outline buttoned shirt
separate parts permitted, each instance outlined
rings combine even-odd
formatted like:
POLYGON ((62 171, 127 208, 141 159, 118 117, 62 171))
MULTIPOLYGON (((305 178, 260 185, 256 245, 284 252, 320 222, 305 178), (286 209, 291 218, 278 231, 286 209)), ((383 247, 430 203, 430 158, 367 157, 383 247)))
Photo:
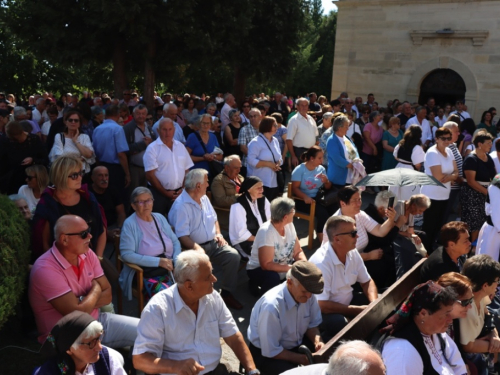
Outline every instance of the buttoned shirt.
POLYGON ((311 116, 307 115, 305 117, 299 113, 297 113, 289 120, 287 128, 287 140, 292 140, 293 145, 294 147, 309 148, 315 145, 318 134, 318 128, 314 120, 311 116))
POLYGON ((222 125, 221 126, 221 130, 223 133, 225 128, 230 122, 229 115, 229 111, 233 109, 231 106, 226 103, 225 103, 221 110, 221 117, 220 115, 222 125))
POLYGON ((155 175, 164 189, 173 190, 183 186, 186 171, 194 165, 188 152, 183 144, 177 140, 173 140, 172 150, 158 138, 148 146, 143 157, 145 171, 147 172, 156 169, 155 175))
POLYGON ((261 349, 263 356, 271 358, 281 353, 284 349, 288 350, 297 347, 302 344, 303 337, 308 329, 317 327, 321 324, 322 320, 321 312, 315 294, 304 303, 299 303, 295 301, 289 290, 286 281, 266 292, 258 301, 252 309, 249 326, 247 332, 249 341, 255 346, 261 349))
POLYGON ((197 244, 201 244, 213 240, 216 234, 215 224, 217 221, 217 215, 207 196, 205 195, 201 197, 201 205, 192 199, 185 189, 174 202, 168 216, 169 223, 173 225, 177 237, 188 236, 197 244))
MULTIPOLYGON (((256 129, 250 124, 247 125, 243 127, 242 127, 238 136, 238 145, 242 146, 240 145, 248 146, 249 143, 259 134, 258 129, 256 129)), ((242 160, 241 158, 242 164, 242 166, 246 167, 247 165, 247 155, 243 155, 242 160)))
POLYGON ((341 262, 332 247, 330 243, 322 245, 312 256, 309 261, 315 264, 321 270, 324 280, 324 289, 322 294, 318 295, 317 299, 320 301, 330 301, 340 303, 345 305, 349 305, 353 296, 352 289, 352 285, 358 282, 362 284, 368 282, 371 278, 367 270, 359 253, 356 249, 349 251, 346 256, 345 264, 341 262))
MULTIPOLYGON (((183 131, 179 124, 177 122, 173 122, 175 130, 174 135, 174 140, 176 140, 184 144, 186 143, 186 139, 185 139, 183 131)), ((161 120, 165 118, 163 115, 153 126, 153 130, 157 137, 159 138, 159 125, 161 120)))
POLYGON ((272 136, 272 140, 270 143, 261 133, 249 143, 248 148, 247 164, 248 168, 247 175, 259 177, 262 181, 263 185, 270 188, 274 188, 278 186, 277 181, 276 171, 268 167, 256 167, 259 161, 265 161, 275 163, 282 165, 283 161, 282 159, 278 140, 272 136))
POLYGON ((93 144, 95 155, 100 162, 104 162, 112 164, 119 164, 120 162, 118 157, 118 153, 130 151, 128 145, 123 128, 114 121, 106 118, 103 123, 94 130, 93 139, 93 144))
POLYGON ((405 126, 405 129, 407 129, 412 125, 417 125, 421 127, 422 129, 422 135, 421 139, 423 145, 424 144, 428 141, 432 141, 433 138, 431 129, 429 121, 427 119, 423 119, 421 124, 419 121, 416 116, 414 116, 408 120, 405 126))
POLYGON ((197 315, 186 305, 179 293, 177 284, 153 296, 142 312, 137 331, 137 338, 134 346, 133 355, 139 355, 145 353, 150 353, 159 358, 179 361, 191 358, 206 368, 199 374, 204 374, 214 370, 220 362, 222 351, 220 343, 220 337, 227 338, 237 333, 238 329, 231 313, 225 305, 219 293, 214 291, 200 299, 197 315))

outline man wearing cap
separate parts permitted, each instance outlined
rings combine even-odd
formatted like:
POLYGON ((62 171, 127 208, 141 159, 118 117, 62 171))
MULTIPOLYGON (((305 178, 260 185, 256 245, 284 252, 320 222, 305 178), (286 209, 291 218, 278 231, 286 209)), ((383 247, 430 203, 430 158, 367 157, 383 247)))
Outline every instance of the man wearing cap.
POLYGON ((265 293, 257 302, 252 310, 248 331, 249 347, 257 367, 266 369, 266 374, 278 374, 301 365, 306 365, 310 364, 306 355, 298 352, 300 346, 304 344, 315 352, 321 349, 324 345, 320 335, 319 326, 322 320, 321 313, 315 294, 322 294, 324 283, 321 271, 311 262, 302 260, 294 263, 288 272, 286 281, 265 293))

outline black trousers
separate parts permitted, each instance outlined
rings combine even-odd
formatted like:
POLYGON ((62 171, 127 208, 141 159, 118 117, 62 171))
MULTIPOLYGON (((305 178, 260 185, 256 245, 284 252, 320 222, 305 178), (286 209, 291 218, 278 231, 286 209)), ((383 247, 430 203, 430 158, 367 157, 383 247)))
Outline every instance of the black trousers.
POLYGON ((423 243, 429 255, 433 252, 434 248, 434 244, 439 234, 440 230, 444 223, 446 211, 448 200, 435 200, 431 199, 431 205, 424 213, 424 222, 422 228, 422 230, 426 233, 427 237, 426 242, 423 243))
POLYGON ((109 173, 109 185, 115 188, 119 191, 121 197, 124 203, 129 202, 130 198, 127 193, 127 189, 125 187, 125 172, 120 164, 113 164, 104 162, 100 162, 99 164, 106 167, 109 173))

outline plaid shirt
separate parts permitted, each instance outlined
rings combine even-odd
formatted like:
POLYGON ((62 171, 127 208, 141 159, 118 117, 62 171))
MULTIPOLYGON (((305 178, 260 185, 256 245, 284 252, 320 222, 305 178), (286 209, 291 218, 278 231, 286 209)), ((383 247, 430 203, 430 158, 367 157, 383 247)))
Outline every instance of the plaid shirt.
MULTIPOLYGON (((259 135, 258 130, 257 130, 250 124, 248 124, 241 129, 239 134, 238 137, 238 145, 243 145, 248 146, 251 140, 252 140, 259 135)), ((243 154, 242 161, 242 166, 246 167, 247 165, 247 156, 243 154)))

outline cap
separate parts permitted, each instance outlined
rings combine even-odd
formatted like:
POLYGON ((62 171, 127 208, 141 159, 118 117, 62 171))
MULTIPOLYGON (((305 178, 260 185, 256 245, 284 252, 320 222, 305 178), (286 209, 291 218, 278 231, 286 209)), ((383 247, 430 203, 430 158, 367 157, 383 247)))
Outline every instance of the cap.
POLYGON ((314 264, 308 261, 301 260, 294 263, 291 269, 291 275, 300 282, 303 287, 309 292, 315 294, 322 294, 324 285, 324 280, 321 272, 319 268, 314 264))

